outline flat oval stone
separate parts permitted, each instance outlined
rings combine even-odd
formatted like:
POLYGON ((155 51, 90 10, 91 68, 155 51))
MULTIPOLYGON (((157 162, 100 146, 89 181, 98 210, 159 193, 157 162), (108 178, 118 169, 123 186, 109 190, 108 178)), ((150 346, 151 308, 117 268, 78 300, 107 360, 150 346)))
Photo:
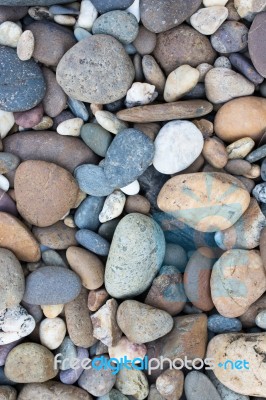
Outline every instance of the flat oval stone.
POLYGON ((205 35, 209 35, 213 34, 228 17, 228 8, 221 6, 215 6, 213 7, 208 7, 199 9, 196 13, 191 16, 190 21, 191 25, 197 30, 201 33, 205 35))
POLYGON ((108 149, 106 154, 104 166, 104 173, 107 179, 116 187, 123 187, 133 182, 146 170, 152 161, 154 154, 154 144, 147 136, 140 131, 135 129, 125 129, 117 134, 108 149))
POLYGON ((85 164, 76 168, 74 175, 76 179, 81 190, 88 194, 92 196, 100 196, 98 197, 106 196, 113 192, 115 188, 114 183, 110 182, 107 178, 102 167, 90 164, 85 164))
POLYGON ((134 15, 130 13, 125 11, 115 10, 104 14, 96 19, 93 25, 92 30, 93 34, 102 34, 111 35, 122 43, 127 44, 132 43, 136 39, 139 29, 138 22, 134 15))
POLYGON ((72 112, 77 118, 81 118, 83 121, 87 121, 88 120, 90 116, 89 112, 84 103, 78 100, 68 97, 68 101, 67 102, 69 107, 72 112))
POLYGON ((221 398, 215 387, 208 377, 201 372, 197 371, 192 371, 186 376, 185 383, 184 387, 187 400, 197 400, 203 398, 206 400, 221 400, 221 398))
POLYGON ((232 65, 245 76, 252 82, 257 85, 262 83, 264 79, 263 78, 256 70, 253 65, 251 61, 246 57, 240 53, 234 53, 229 56, 229 59, 232 65))
POLYGON ((81 289, 81 281, 77 274, 70 270, 64 267, 47 266, 39 268, 27 276, 26 281, 26 287, 23 300, 31 304, 45 305, 64 304, 69 302, 77 297, 81 289))
POLYGON ((5 373, 8 378, 18 383, 43 382, 53 378, 57 375, 57 369, 54 369, 54 357, 52 352, 45 347, 39 344, 33 343, 24 343, 19 345, 12 349, 7 358, 5 366, 5 373), (23 371, 19 370, 17 365, 24 365, 23 371))
POLYGON ((155 140, 155 152, 153 162, 154 167, 160 172, 166 174, 173 174, 183 170, 193 163, 200 154, 203 148, 203 136, 199 129, 192 123, 188 121, 171 121, 166 124, 159 132, 155 140))
POLYGON ((42 71, 45 79, 46 85, 46 92, 42 103, 45 112, 48 116, 53 118, 59 115, 66 107, 67 100, 67 96, 57 82, 55 73, 51 70, 49 68, 43 67, 42 71))
POLYGON ((225 229, 233 225, 247 209, 250 201, 250 196, 239 180, 232 176, 214 172, 211 173, 205 172, 190 174, 183 174, 170 179, 161 190, 157 200, 159 208, 163 211, 169 213, 179 220, 200 231, 207 232, 212 232, 225 229))
POLYGON ((202 63, 206 63, 213 64, 216 54, 210 43, 208 38, 189 26, 185 25, 181 25, 168 31, 160 33, 157 37, 157 43, 153 54, 158 62, 165 71, 167 75, 179 66, 186 64, 195 67, 202 63), (180 43, 186 43, 186 46, 181 46, 180 43))
POLYGON ((116 100, 123 98, 133 81, 135 72, 130 58, 126 53, 121 43, 111 36, 105 35, 94 35, 79 42, 74 46, 62 57, 57 69, 57 81, 66 93, 73 98, 79 100, 91 103, 102 104, 110 103, 116 100))
POLYGON ((105 272, 105 285, 107 290, 110 295, 116 298, 132 297, 144 292, 149 286, 161 267, 165 252, 165 241, 163 233, 161 229, 155 221, 149 217, 138 213, 132 213, 124 217, 119 223, 115 231, 110 249, 105 272))
POLYGON ((254 20, 250 28, 248 37, 249 51, 251 59, 258 73, 265 78, 266 76, 266 66, 265 68, 266 61, 266 57, 265 55, 266 51, 266 47, 264 39, 264 34, 266 27, 266 13, 262 12, 255 16, 254 20))
MULTIPOLYGON (((34 383, 23 385, 22 389, 20 393, 21 400, 31 400, 38 397, 38 400, 47 400, 45 399, 54 400, 61 400, 62 398, 65 400, 93 400, 89 393, 82 389, 72 385, 60 383, 61 382, 49 381, 51 382, 39 383, 34 383)), ((60 1, 56 1, 57 5, 60 1)))
POLYGON ((10 214, 4 212, 0 212, 0 247, 3 247, 12 251, 19 260, 29 262, 35 262, 39 261, 41 255, 38 243, 28 228, 19 220, 10 214))
POLYGON ((1 288, 0 309, 4 309, 16 306, 20 303, 23 297, 25 288, 25 283, 24 274, 21 266, 18 260, 14 254, 8 249, 0 248, 0 284, 1 288))
POLYGON ((230 100, 220 108, 216 115, 214 123, 214 128, 217 135, 223 140, 230 143, 243 138, 248 137, 256 141, 260 139, 265 131, 266 125, 266 99, 253 96, 230 100))
POLYGON ((0 46, 0 56, 1 60, 0 71, 0 75, 3 77, 0 84, 0 109, 5 111, 12 112, 25 111, 34 107, 39 103, 40 103, 44 96, 46 87, 43 75, 40 68, 34 60, 22 61, 19 59, 15 50, 6 46, 0 46))
POLYGON ((13 154, 19 157, 22 161, 29 160, 40 160, 54 163, 72 172, 78 166, 85 163, 89 163, 94 164, 99 160, 90 148, 83 143, 79 138, 62 136, 55 132, 47 131, 33 132, 28 132, 18 133, 7 137, 4 142, 4 147, 5 151, 13 154), (51 149, 56 149, 56 151, 51 151, 51 149))
POLYGON ((105 198, 97 196, 89 196, 83 201, 77 209, 75 213, 74 219, 76 226, 82 229, 88 229, 93 231, 97 231, 100 226, 99 216, 104 204, 105 198))
POLYGON ((236 318, 227 318, 222 316, 222 315, 217 314, 213 314, 208 317, 208 328, 211 332, 218 333, 233 332, 237 332, 242 330, 242 324, 240 320, 236 318))
MULTIPOLYGON (((54 224, 47 227, 33 227, 32 231, 35 237, 41 245, 45 246, 51 249, 64 250, 68 248, 69 246, 77 244, 75 237, 76 229, 66 226, 63 221, 59 221, 54 224)), ((56 265, 53 263, 49 265, 56 265)))
POLYGON ((248 28, 243 24, 239 22, 235 21, 225 21, 220 27, 211 37, 211 43, 214 49, 221 54, 233 53, 238 52, 243 50, 247 47, 248 33, 248 28))
POLYGON ((69 172, 53 163, 48 163, 44 161, 29 161, 22 162, 16 171, 14 187, 16 196, 17 206, 20 213, 27 221, 34 225, 41 227, 45 227, 57 222, 72 208, 75 206, 78 194, 78 187, 73 177, 69 172))
POLYGON ((94 123, 90 123, 83 125, 81 129, 81 137, 82 139, 86 144, 88 146, 98 155, 102 157, 105 157, 107 150, 111 143, 113 138, 110 132, 109 132, 105 129, 99 125, 94 123))
POLYGON ((134 1, 135 0, 91 0, 92 3, 96 8, 100 14, 103 14, 113 10, 122 10, 126 9, 131 6, 134 1))
POLYGON ((98 255, 107 256, 109 252, 110 245, 108 241, 100 236, 100 235, 94 232, 87 229, 80 229, 76 234, 76 238, 77 242, 87 249, 98 255))

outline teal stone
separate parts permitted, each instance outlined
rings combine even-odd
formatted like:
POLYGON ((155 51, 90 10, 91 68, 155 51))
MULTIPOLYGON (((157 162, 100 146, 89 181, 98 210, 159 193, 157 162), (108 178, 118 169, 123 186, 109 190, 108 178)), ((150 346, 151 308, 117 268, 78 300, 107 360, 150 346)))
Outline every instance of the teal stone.
POLYGON ((100 125, 92 123, 88 123, 84 125, 83 125, 81 129, 81 137, 88 147, 89 147, 98 155, 102 157, 105 157, 107 151, 113 139, 112 134, 100 126, 100 125))

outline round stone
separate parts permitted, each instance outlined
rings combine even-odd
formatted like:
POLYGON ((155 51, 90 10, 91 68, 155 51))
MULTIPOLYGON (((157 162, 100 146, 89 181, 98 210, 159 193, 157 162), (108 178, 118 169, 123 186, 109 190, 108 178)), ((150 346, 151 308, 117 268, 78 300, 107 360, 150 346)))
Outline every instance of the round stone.
POLYGON ((156 381, 156 387, 159 392, 164 398, 175 399, 181 398, 183 391, 184 379, 184 375, 182 371, 178 370, 169 369, 167 370, 162 372, 156 381))
POLYGON ((7 308, 13 307, 18 305, 21 301, 23 297, 25 288, 25 281, 23 271, 21 266, 18 260, 14 254, 8 249, 0 248, 0 285, 1 289, 0 308, 1 310, 7 308))
POLYGON ((98 155, 102 157, 105 157, 107 150, 111 143, 113 138, 110 132, 103 128, 99 125, 94 123, 86 123, 81 129, 81 137, 82 139, 86 144, 88 146, 98 155))
POLYGON ((17 24, 13 22, 9 21, 4 21, 0 26, 0 45, 8 46, 11 47, 16 48, 20 37, 22 33, 22 31, 21 27, 17 24))
POLYGON ((208 377, 201 372, 197 371, 192 371, 186 376, 185 383, 185 392, 187 400, 198 400, 199 398, 203 398, 206 400, 220 400, 221 398, 215 387, 208 377))
POLYGON ((235 332, 233 331, 238 332, 242 330, 242 324, 240 320, 236 318, 227 318, 222 316, 222 315, 217 314, 213 314, 209 316, 208 321, 208 329, 212 332, 216 333, 235 332))
POLYGON ((60 318, 57 317, 52 319, 48 318, 45 319, 41 321, 40 326, 40 340, 41 344, 51 350, 58 348, 61 344, 65 336, 66 332, 66 326, 64 321, 60 318))
POLYGON ((122 45, 113 37, 106 35, 94 35, 81 41, 71 48, 62 58, 57 68, 57 80, 67 94, 75 99, 91 103, 102 104, 110 103, 125 96, 134 79, 134 67, 129 57, 126 53, 122 45))
POLYGON ((226 19, 228 15, 228 10, 226 7, 218 6, 202 8, 190 17, 190 23, 196 30, 205 35, 212 35, 220 26, 226 19))
POLYGON ((239 22, 235 21, 225 21, 220 27, 211 37, 211 43, 214 49, 218 52, 222 54, 232 53, 237 52, 244 50, 247 46, 248 34, 248 28, 243 24, 239 22))
POLYGON ((25 61, 21 61, 18 57, 15 50, 6 46, 2 46, 0 49, 0 56, 1 60, 0 69, 0 74, 3 78, 0 84, 0 109, 6 111, 12 112, 17 111, 26 111, 36 106, 44 97, 46 88, 44 78, 40 68, 35 61, 31 60, 25 61))
MULTIPOLYGON (((41 245, 45 246, 51 249, 55 249, 62 250, 67 249, 69 246, 77 244, 75 237, 76 229, 71 228, 66 226, 63 221, 59 221, 54 224, 47 227, 33 227, 33 233, 34 235, 41 245)), ((47 265, 56 265, 52 263, 47 265)))
POLYGON ((34 37, 31 31, 27 30, 23 32, 19 38, 17 45, 17 54, 20 60, 24 61, 29 60, 32 56, 34 49, 34 37))
POLYGON ((173 102, 177 100, 183 96, 194 88, 198 82, 200 74, 198 70, 187 65, 182 65, 170 73, 166 81, 164 92, 164 100, 167 102, 173 102))
POLYGON ((165 251, 165 241, 163 233, 161 229, 154 220, 147 216, 135 212, 124 217, 119 223, 115 231, 110 250, 105 272, 105 285, 107 290, 110 295, 116 298, 123 298, 129 296, 135 296, 143 292, 147 289, 158 272, 164 257, 165 251))
POLYGON ((122 10, 126 9, 131 6, 134 1, 135 0, 91 0, 92 4, 95 6, 99 13, 103 14, 113 10, 122 10))
POLYGON ((27 111, 21 112, 15 112, 14 115, 16 124, 22 127, 23 128, 32 128, 37 125, 42 121, 44 112, 42 103, 39 104, 33 108, 27 111))
POLYGON ((256 317, 256 325, 261 328, 261 329, 266 330, 266 310, 262 310, 264 311, 259 312, 257 316, 256 317))
POLYGON ((26 283, 26 288, 23 300, 30 304, 47 305, 65 304, 76 298, 81 290, 81 281, 77 274, 70 270, 64 267, 45 266, 38 269, 27 276, 26 283))
POLYGON ((100 197, 109 195, 115 189, 115 185, 108 180, 104 173, 104 169, 100 166, 89 164, 84 164, 75 169, 75 177, 81 190, 88 194, 92 196, 96 196, 100 197))
POLYGON ((264 34, 266 27, 266 12, 257 14, 250 28, 248 37, 249 51, 251 59, 258 73, 265 78, 266 76, 266 66, 265 68, 266 61, 266 57, 265 55, 266 51, 266 47, 264 39, 264 34))
POLYGON ((134 46, 137 51, 140 55, 146 55, 152 53, 156 45, 156 35, 155 33, 150 31, 146 28, 144 26, 140 26, 138 34, 136 38, 133 43, 134 46))
POLYGON ((192 164, 200 154, 203 148, 203 143, 204 143, 202 134, 198 128, 192 123, 188 121, 171 121, 166 124, 159 132, 155 140, 155 153, 153 161, 153 165, 160 173, 167 174, 173 174, 182 171, 192 164))
POLYGON ((109 252, 110 245, 109 242, 102 237, 98 234, 92 231, 85 229, 80 229, 76 234, 76 238, 77 242, 87 249, 91 251, 96 254, 103 256, 107 256, 109 252))
POLYGON ((0 152, 0 174, 5 174, 16 169, 18 166, 20 162, 19 158, 15 155, 10 153, 0 152))
POLYGON ((18 214, 15 202, 13 200, 6 192, 1 189, 0 190, 0 211, 3 212, 17 216, 18 214))
POLYGON ((147 378, 144 372, 140 370, 134 369, 122 369, 117 373, 116 388, 121 392, 126 395, 131 396, 136 399, 142 400, 147 398, 149 391, 149 386, 147 378))

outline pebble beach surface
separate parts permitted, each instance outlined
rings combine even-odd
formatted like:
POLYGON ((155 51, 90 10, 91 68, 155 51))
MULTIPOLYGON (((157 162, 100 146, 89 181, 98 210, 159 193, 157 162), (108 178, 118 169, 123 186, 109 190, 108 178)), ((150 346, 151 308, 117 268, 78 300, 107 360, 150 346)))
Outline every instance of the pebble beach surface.
POLYGON ((0 400, 266 400, 266 0, 36 0, 0 0, 0 400), (160 366, 161 358, 168 360, 160 366))

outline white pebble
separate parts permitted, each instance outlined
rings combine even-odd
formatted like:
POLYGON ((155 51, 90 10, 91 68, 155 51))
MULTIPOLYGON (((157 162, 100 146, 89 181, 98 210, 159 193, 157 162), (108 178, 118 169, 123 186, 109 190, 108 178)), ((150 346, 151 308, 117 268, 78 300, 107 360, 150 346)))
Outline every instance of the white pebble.
POLYGON ((129 195, 134 195, 138 194, 140 190, 140 186, 138 181, 136 179, 135 181, 128 185, 120 189, 126 194, 129 195))
POLYGON ((49 7, 39 6, 33 6, 28 9, 28 13, 34 20, 51 19, 53 18, 53 16, 50 12, 48 8, 49 7))
POLYGON ((155 90, 155 86, 150 84, 146 83, 135 82, 127 92, 125 104, 128 108, 140 105, 143 105, 148 104, 154 101, 158 95, 158 94, 155 90))
POLYGON ((259 313, 256 317, 255 321, 257 326, 264 330, 266 330, 266 309, 259 312, 259 313))
POLYGON ((97 10, 90 0, 82 0, 81 5, 79 17, 77 22, 77 26, 85 29, 89 31, 91 31, 94 22, 97 18, 98 14, 97 10))
POLYGON ((99 221, 102 223, 109 221, 119 216, 123 211, 126 200, 126 197, 124 193, 123 193, 119 190, 115 190, 114 192, 109 195, 106 199, 102 210, 99 216, 99 221))
POLYGON ((139 23, 140 19, 140 8, 139 4, 140 0, 135 0, 131 6, 125 11, 127 11, 131 13, 135 16, 139 23))
POLYGON ((164 90, 164 98, 166 102, 173 102, 180 98, 195 87, 198 82, 200 74, 198 70, 188 65, 182 65, 170 73, 167 78, 164 90))
POLYGON ((0 189, 1 189, 6 192, 9 190, 10 185, 8 180, 5 176, 1 175, 0 176, 0 189))
POLYGON ((221 6, 213 6, 211 7, 203 8, 199 9, 196 13, 191 16, 190 21, 191 24, 196 30, 204 35, 212 35, 222 24, 226 19, 228 15, 228 8, 221 6))
POLYGON ((22 33, 22 29, 15 23, 10 21, 4 21, 0 26, 0 44, 15 48, 17 47, 17 44, 20 37, 22 33))
POLYGON ((19 305, 14 307, 1 310, 0 315, 0 345, 11 343, 24 337, 29 335, 34 329, 36 324, 34 318, 30 315, 28 313, 22 306, 19 305))
POLYGON ((61 25, 68 26, 74 26, 76 22, 76 18, 70 15, 55 15, 54 18, 54 22, 55 22, 61 25))
POLYGON ((68 136, 72 136, 76 137, 80 135, 80 131, 82 126, 83 126, 84 122, 81 118, 71 118, 73 119, 66 120, 60 123, 57 128, 57 132, 61 135, 68 136))
POLYGON ((22 34, 19 39, 17 45, 17 54, 19 58, 19 59, 23 61, 28 60, 31 58, 34 51, 34 46, 35 42, 33 34, 30 30, 25 30, 22 34))
POLYGON ((44 319, 40 324, 40 340, 41 344, 47 347, 48 349, 53 350, 60 346, 63 341, 66 334, 66 326, 64 321, 60 318, 57 317, 52 319, 48 318, 44 319))
POLYGON ((115 115, 110 112, 106 111, 98 111, 95 113, 95 117, 98 123, 105 129, 114 134, 116 134, 122 130, 127 128, 128 126, 126 123, 118 119, 115 115))
POLYGON ((205 7, 218 6, 225 6, 227 4, 228 0, 203 0, 203 3, 205 7))
POLYGON ((7 136, 8 133, 11 129, 15 123, 15 121, 14 116, 12 112, 8 112, 0 110, 0 138, 3 139, 7 136))

